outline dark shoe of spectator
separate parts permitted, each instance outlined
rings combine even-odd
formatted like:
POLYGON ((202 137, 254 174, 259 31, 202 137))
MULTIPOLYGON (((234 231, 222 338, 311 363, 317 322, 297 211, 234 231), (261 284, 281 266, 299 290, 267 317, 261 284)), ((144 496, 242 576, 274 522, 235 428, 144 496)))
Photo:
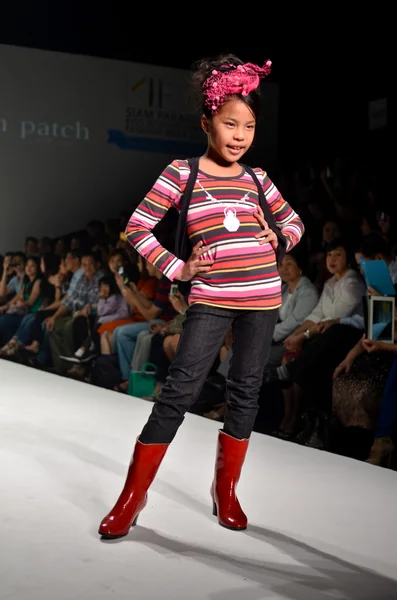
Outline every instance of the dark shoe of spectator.
POLYGON ((119 384, 120 385, 114 387, 114 391, 120 392, 123 393, 128 393, 129 381, 127 380, 123 381, 119 384))
POLYGON ((305 413, 300 417, 300 421, 297 427, 297 431, 296 435, 292 439, 293 442, 304 445, 309 438, 312 433, 314 428, 315 416, 309 413, 305 413))
POLYGON ((70 369, 67 372, 68 377, 79 380, 83 380, 85 376, 85 367, 81 364, 77 364, 79 365, 75 365, 70 369))
POLYGON ((270 433, 271 436, 276 437, 280 439, 287 440, 287 441, 292 439, 294 437, 294 433, 282 429, 278 429, 270 433))
POLYGON ((270 369, 265 371, 263 377, 262 384, 274 384, 280 389, 288 389, 292 384, 291 380, 287 378, 281 378, 280 373, 278 369, 270 369))
POLYGON ((329 420, 328 415, 323 413, 319 413, 316 418, 310 435, 305 442, 305 446, 321 450, 327 450, 329 447, 329 420))

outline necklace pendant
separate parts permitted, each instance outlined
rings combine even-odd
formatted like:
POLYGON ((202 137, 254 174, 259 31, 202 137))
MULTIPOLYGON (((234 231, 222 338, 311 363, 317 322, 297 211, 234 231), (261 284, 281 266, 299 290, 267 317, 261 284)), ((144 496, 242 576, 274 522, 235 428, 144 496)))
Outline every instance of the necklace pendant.
POLYGON ((225 208, 224 212, 225 216, 225 218, 223 222, 225 229, 230 232, 235 232, 239 229, 240 225, 240 222, 236 214, 236 210, 232 208, 225 208))

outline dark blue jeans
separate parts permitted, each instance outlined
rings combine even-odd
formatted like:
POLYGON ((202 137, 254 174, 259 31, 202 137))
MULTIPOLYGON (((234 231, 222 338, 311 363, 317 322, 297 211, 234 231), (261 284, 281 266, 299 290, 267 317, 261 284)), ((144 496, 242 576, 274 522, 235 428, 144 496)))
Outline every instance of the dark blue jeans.
POLYGON ((393 364, 390 371, 382 398, 381 408, 375 433, 375 438, 387 437, 391 436, 393 430, 397 422, 397 358, 393 364))
POLYGON ((251 435, 258 409, 258 398, 265 366, 269 356, 271 343, 279 310, 250 311, 225 309, 198 304, 193 304, 188 310, 176 355, 170 367, 168 376, 161 393, 139 438, 142 443, 170 443, 184 419, 184 415, 197 399, 209 372, 224 343, 228 327, 233 326, 233 353, 227 383, 227 404, 223 429, 228 434, 239 439, 248 439, 251 435))
POLYGON ((0 347, 1 347, 8 343, 17 331, 25 315, 3 314, 0 317, 0 347))

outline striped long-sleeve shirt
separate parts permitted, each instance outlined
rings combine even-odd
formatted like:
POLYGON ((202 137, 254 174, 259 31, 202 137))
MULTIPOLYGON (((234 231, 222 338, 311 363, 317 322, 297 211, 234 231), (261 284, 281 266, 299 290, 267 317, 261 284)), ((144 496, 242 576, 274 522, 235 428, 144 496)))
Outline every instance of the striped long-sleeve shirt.
MULTIPOLYGON (((215 260, 210 272, 197 274, 192 281, 189 304, 197 302, 225 308, 240 309, 273 309, 281 306, 281 280, 279 276, 275 252, 270 244, 261 245, 255 237, 262 229, 254 215, 259 205, 257 187, 249 174, 242 168, 241 175, 232 177, 217 177, 206 174, 199 170, 190 202, 187 217, 187 231, 192 247, 201 240, 210 251, 202 257, 215 260)), ((151 232, 171 207, 180 208, 180 200, 186 186, 190 171, 187 160, 174 160, 162 173, 144 199, 133 213, 126 229, 127 238, 140 254, 146 258, 172 281, 184 263, 161 245, 151 232)), ((265 196, 276 223, 286 238, 288 251, 300 241, 304 230, 302 222, 299 217, 284 199, 265 172, 256 167, 255 173, 262 184, 265 196)))

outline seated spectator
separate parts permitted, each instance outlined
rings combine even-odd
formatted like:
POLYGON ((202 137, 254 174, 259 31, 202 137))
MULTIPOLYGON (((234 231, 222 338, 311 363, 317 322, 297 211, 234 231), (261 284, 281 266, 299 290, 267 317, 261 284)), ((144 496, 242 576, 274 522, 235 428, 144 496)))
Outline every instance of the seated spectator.
POLYGON ((72 356, 60 356, 63 360, 73 363, 86 363, 93 359, 98 354, 112 354, 112 333, 119 323, 127 321, 130 314, 130 309, 125 299, 122 295, 113 274, 104 276, 99 280, 99 297, 96 314, 97 318, 93 322, 89 334, 83 342, 72 356))
MULTIPOLYGON (((142 260, 138 260, 136 264, 132 264, 127 253, 122 249, 117 248, 111 252, 108 259, 107 266, 108 270, 114 275, 121 273, 126 281, 137 284, 138 286, 142 286, 144 282, 148 277, 145 266, 142 260), (122 274, 120 271, 122 268, 122 274)), ((155 290, 155 278, 152 277, 150 289, 155 290)))
POLYGON ((36 314, 36 318, 32 325, 32 330, 30 333, 31 342, 25 345, 25 351, 32 354, 35 358, 28 362, 34 366, 42 367, 47 366, 51 363, 51 354, 48 336, 48 331, 45 322, 47 318, 53 316, 60 307, 64 299, 73 293, 79 280, 83 274, 81 267, 81 255, 79 250, 74 250, 67 253, 65 259, 61 259, 58 276, 52 278, 53 285, 57 289, 55 294, 59 295, 51 304, 40 308, 42 309, 36 314))
MULTIPOLYGON (((380 466, 385 464, 390 467, 390 462, 395 446, 391 435, 395 432, 397 421, 397 359, 395 359, 390 370, 389 374, 381 401, 380 413, 378 419, 375 432, 375 438, 370 453, 367 463, 380 466)), ((394 351, 397 352, 397 344, 394 344, 394 351)))
POLYGON ((87 321, 91 322, 95 318, 99 296, 99 283, 102 273, 97 271, 95 259, 92 253, 87 253, 82 256, 81 267, 83 273, 72 292, 67 294, 54 314, 48 317, 45 322, 49 335, 49 341, 51 349, 52 360, 55 370, 59 374, 66 374, 67 364, 60 356, 72 356, 81 343, 88 336, 87 321))
MULTIPOLYGON (((92 325, 96 331, 91 331, 76 352, 71 356, 62 356, 63 360, 77 364, 69 373, 71 376, 82 378, 86 373, 84 365, 91 361, 97 354, 112 354, 113 334, 114 330, 123 325, 131 323, 145 321, 145 317, 141 314, 137 308, 127 304, 121 311, 122 315, 119 319, 108 319, 92 325)), ((137 266, 131 265, 126 254, 123 250, 117 249, 111 253, 107 266, 110 278, 114 283, 116 275, 121 278, 125 286, 133 288, 135 284, 139 292, 149 300, 154 300, 158 279, 148 275, 144 259, 139 256, 137 266)), ((120 296, 122 302, 126 303, 125 297, 120 296)), ((116 285, 118 293, 121 293, 120 288, 116 285)))
POLYGON ((45 236, 41 238, 40 239, 38 243, 38 250, 40 255, 49 254, 53 253, 54 249, 52 240, 48 237, 45 236))
MULTIPOLYGON (((18 348, 38 358, 41 345, 43 344, 39 365, 46 365, 50 360, 50 353, 47 328, 43 325, 45 320, 54 314, 61 305, 64 298, 75 289, 76 283, 83 273, 80 267, 80 257, 74 256, 71 251, 65 258, 61 258, 56 255, 47 254, 41 264, 42 272, 46 274, 49 286, 48 302, 44 303, 38 312, 33 315, 28 319, 26 316, 23 324, 25 325, 23 333, 19 332, 19 336, 22 347, 18 348), (57 273, 54 272, 58 261, 59 261, 59 268, 57 273)), ((34 361, 28 363, 35 367, 34 361)))
POLYGON ((41 275, 40 284, 40 296, 43 302, 37 311, 30 311, 25 314, 22 319, 17 330, 0 352, 0 354, 5 355, 9 357, 17 354, 23 348, 34 340, 36 326, 35 325, 37 320, 40 324, 44 319, 46 313, 48 317, 47 307, 57 300, 61 298, 61 287, 59 284, 59 276, 60 258, 54 254, 46 254, 41 257, 40 266, 41 275), (43 311, 46 311, 43 318, 43 311))
POLYGON ((61 237, 56 240, 54 252, 59 256, 62 256, 66 254, 68 250, 67 244, 65 238, 61 237))
POLYGON ((140 332, 134 353, 131 367, 133 371, 138 371, 142 369, 144 363, 149 362, 157 366, 156 379, 156 387, 154 393, 153 400, 157 397, 161 391, 162 386, 166 379, 169 367, 175 356, 187 310, 189 305, 179 291, 169 295, 169 300, 176 312, 176 316, 165 324, 155 323, 151 325, 151 329, 147 332, 140 332), (143 339, 144 349, 140 348, 143 339))
POLYGON ((282 293, 282 306, 279 311, 279 320, 276 325, 273 337, 273 343, 270 352, 270 356, 267 365, 267 369, 274 369, 280 365, 282 357, 286 351, 284 344, 285 339, 296 330, 296 328, 302 324, 313 310, 317 304, 319 299, 317 290, 313 284, 303 273, 306 266, 306 260, 303 256, 298 246, 285 255, 279 267, 280 276, 283 282, 282 293))
POLYGON ((38 239, 34 237, 28 236, 25 240, 25 245, 24 250, 26 257, 38 257, 39 255, 38 239))
POLYGON ((76 250, 81 250, 82 248, 82 240, 77 236, 73 236, 70 243, 70 249, 71 251, 76 250))
MULTIPOLYGON (((375 429, 381 407, 382 395, 395 359, 397 344, 391 344, 380 341, 366 339, 365 334, 348 353, 344 359, 335 370, 333 378, 333 388, 332 407, 333 413, 344 427, 358 427, 369 430, 375 429)), ((377 436, 387 438, 381 424, 377 436)), ((386 430, 386 434, 394 423, 391 422, 386 430)), ((391 411, 395 410, 392 403, 391 411)), ((380 441, 376 446, 383 445, 380 441)), ((395 338, 397 342, 397 329, 395 338)), ((382 418, 382 423, 386 421, 382 418)), ((385 412, 389 413, 389 409, 385 412)))
MULTIPOLYGON (((393 259, 390 246, 378 233, 373 233, 364 237, 355 255, 357 264, 360 266, 360 259, 361 257, 368 261, 377 260, 385 260, 393 283, 397 285, 397 268, 396 263, 393 259)), ((361 310, 348 316, 336 318, 329 322, 328 326, 335 324, 349 325, 357 328, 364 332, 365 326, 363 311, 361 310)), ((379 295, 377 291, 370 288, 368 294, 379 295)))
POLYGON ((384 260, 388 267, 390 275, 394 284, 397 284, 397 265, 393 259, 391 247, 388 241, 383 238, 383 236, 378 233, 371 233, 363 238, 359 250, 359 252, 365 260, 384 260))
POLYGON ((26 255, 23 253, 17 252, 13 254, 10 253, 5 256, 3 262, 3 271, 0 283, 0 298, 3 304, 5 303, 21 291, 25 280, 26 255))
POLYGON ((379 235, 381 232, 378 222, 376 218, 376 212, 374 209, 371 211, 366 211, 366 213, 360 215, 359 220, 359 226, 361 233, 362 237, 367 237, 368 235, 377 234, 379 235))
POLYGON ((325 283, 323 291, 315 308, 308 316, 306 320, 285 340, 285 346, 287 350, 298 352, 302 349, 305 340, 318 336, 339 319, 355 314, 363 315, 362 298, 365 293, 365 285, 363 280, 352 266, 353 261, 348 247, 342 239, 332 241, 327 248, 327 268, 332 277, 325 283))
POLYGON ((365 293, 365 285, 359 274, 351 267, 352 261, 348 247, 344 241, 339 239, 332 242, 327 249, 327 267, 332 276, 325 284, 317 306, 304 322, 285 341, 285 346, 294 360, 277 370, 277 377, 287 380, 286 387, 283 391, 284 399, 284 418, 280 426, 280 436, 290 438, 294 433, 302 399, 302 391, 310 395, 310 401, 317 405, 321 400, 325 406, 331 404, 332 374, 336 366, 361 336, 361 332, 355 327, 328 326, 334 323, 334 319, 358 313, 362 314, 362 298, 365 293), (326 388, 328 380, 330 390, 326 388))
POLYGON ((155 267, 146 260, 146 267, 150 276, 155 276, 158 280, 155 299, 151 301, 138 290, 137 286, 133 284, 127 287, 124 283, 121 275, 117 274, 116 279, 122 293, 133 310, 138 309, 141 314, 145 317, 146 321, 142 322, 136 322, 116 328, 114 332, 113 345, 113 352, 117 353, 120 367, 121 377, 121 383, 119 387, 119 391, 126 392, 128 388, 128 384, 132 360, 138 336, 142 331, 149 330, 152 323, 163 323, 172 320, 176 315, 175 311, 169 300, 170 288, 171 282, 155 267))
POLYGON ((322 228, 322 238, 318 247, 310 248, 310 263, 309 278, 313 282, 320 294, 321 293, 326 280, 331 276, 326 266, 326 248, 332 241, 341 237, 341 230, 337 222, 331 219, 327 219, 322 228))
POLYGON ((97 323, 98 327, 97 332, 100 338, 100 344, 101 354, 112 354, 113 336, 113 331, 121 324, 128 320, 131 314, 131 310, 126 300, 122 295, 113 275, 108 277, 103 277, 100 281, 100 298, 98 304, 98 316, 97 323))
POLYGON ((16 332, 25 314, 29 312, 35 312, 39 309, 43 302, 43 298, 41 294, 41 279, 38 260, 32 257, 27 260, 25 270, 25 275, 22 288, 8 303, 0 307, 0 344, 2 347, 2 353, 6 353, 8 349, 6 345, 16 332))

